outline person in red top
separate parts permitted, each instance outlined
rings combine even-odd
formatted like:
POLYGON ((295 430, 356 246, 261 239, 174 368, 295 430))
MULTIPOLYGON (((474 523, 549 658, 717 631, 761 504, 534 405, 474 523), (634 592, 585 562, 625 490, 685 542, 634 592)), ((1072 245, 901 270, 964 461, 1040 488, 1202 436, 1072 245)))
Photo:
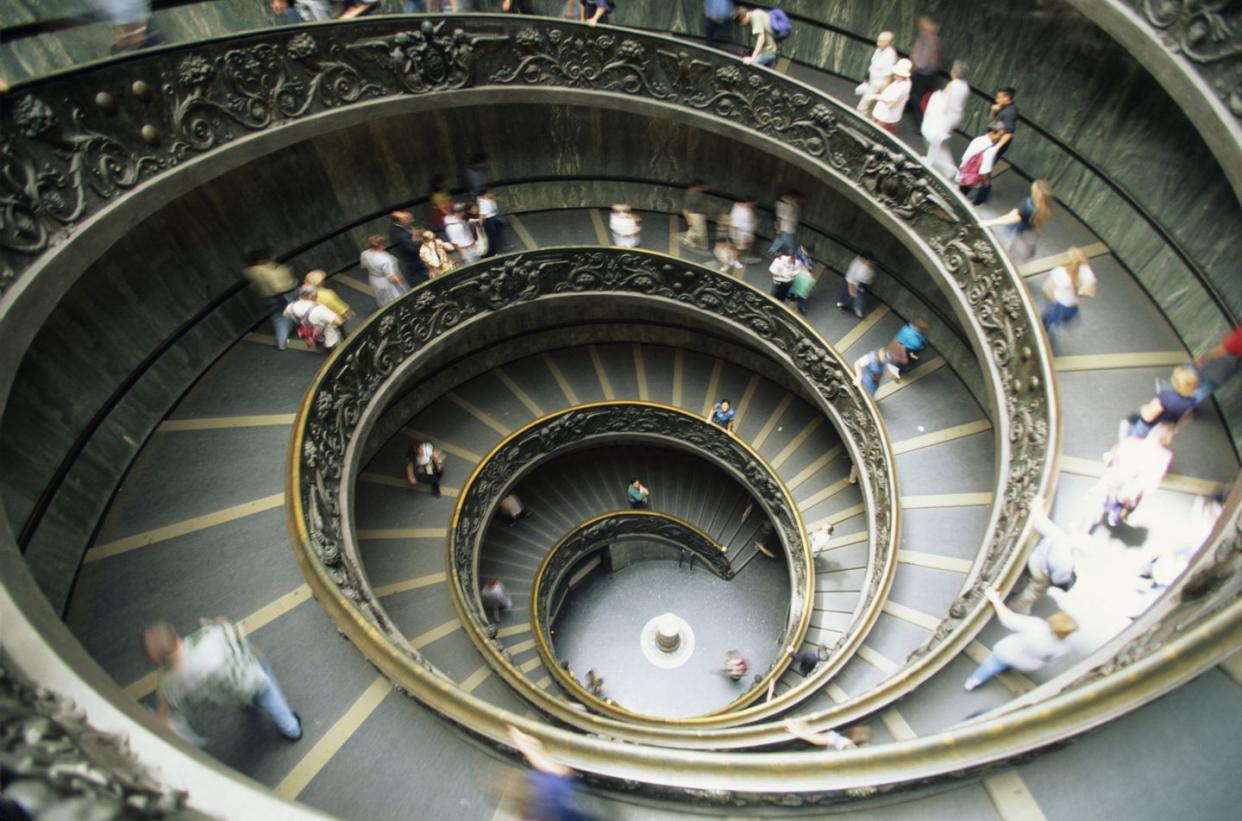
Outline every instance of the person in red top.
POLYGON ((1193 366, 1199 375, 1200 383, 1193 396, 1197 405, 1205 400, 1222 384, 1227 381, 1238 372, 1242 363, 1242 326, 1235 327, 1221 342, 1193 360, 1193 366))

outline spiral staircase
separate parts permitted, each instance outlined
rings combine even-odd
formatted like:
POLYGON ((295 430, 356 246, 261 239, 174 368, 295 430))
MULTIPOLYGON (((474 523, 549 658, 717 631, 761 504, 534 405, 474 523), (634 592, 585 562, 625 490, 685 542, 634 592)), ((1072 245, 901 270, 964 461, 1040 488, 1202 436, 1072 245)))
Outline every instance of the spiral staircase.
MULTIPOLYGON (((608 35, 546 20, 546 33, 485 17, 418 29, 403 17, 328 28, 317 42, 294 30, 256 36, 320 71, 321 103, 348 113, 384 97, 379 78, 347 60, 345 44, 421 44, 454 57, 443 75, 407 74, 397 94, 451 97, 515 81, 639 98, 702 113, 702 82, 727 96, 758 75, 803 121, 712 105, 706 111, 851 181, 845 200, 867 211, 932 274, 920 279, 893 248, 869 315, 861 322, 832 306, 855 240, 811 210, 804 228, 823 260, 805 321, 767 299, 766 263, 750 264, 738 279, 718 275, 679 242, 678 189, 656 175, 571 181, 497 177, 510 228, 499 255, 427 285, 378 313, 351 251, 403 197, 288 253, 299 261, 340 259, 329 284, 357 312, 345 344, 329 361, 297 344, 278 352, 258 311, 234 288, 188 326, 219 325, 204 352, 238 326, 251 329, 202 366, 150 433, 131 437, 123 463, 69 585, 39 578, 64 619, 8 592, 27 640, 6 629, 6 651, 26 675, 72 694, 98 725, 125 728, 134 749, 203 812, 367 816, 503 817, 516 811, 521 771, 503 729, 520 725, 583 775, 583 808, 605 817, 663 817, 688 813, 819 814, 843 808, 897 816, 1075 817, 1094 789, 1101 805, 1142 818, 1161 814, 1136 781, 1204 817, 1224 817, 1234 789, 1198 762, 1235 752, 1237 684, 1215 664, 1235 649, 1236 493, 1195 565, 1142 617, 1120 593, 1117 568, 1136 564, 1135 551, 1104 539, 1061 604, 1083 623, 1068 655, 1036 674, 1009 674, 971 694, 960 685, 1003 632, 991 619, 982 590, 1014 587, 1030 544, 1028 509, 1047 500, 1057 521, 1082 517, 1116 424, 1188 350, 1158 303, 1089 224, 1059 209, 1028 266, 1014 270, 960 199, 894 142, 849 115, 849 84, 806 63, 780 67, 801 85, 652 34, 608 35), (754 640, 754 677, 723 710, 670 721, 598 703, 565 672, 533 599, 552 546, 586 524, 625 508, 624 487, 634 475, 653 489, 652 510, 699 530, 728 560, 720 607, 776 611, 776 627, 754 640), (201 754, 169 740, 132 702, 150 704, 156 681, 136 636, 161 617, 186 630, 217 613, 243 622, 304 719, 305 740, 290 745, 243 714, 220 715, 201 754), (1029 297, 1067 244, 1087 246, 1106 297, 1083 307, 1083 323, 1047 343, 1029 297), (917 316, 933 318, 930 348, 910 374, 868 399, 849 385, 849 363, 917 316), (782 721, 795 715, 817 731, 867 725, 872 741, 861 751, 819 752, 791 738, 782 721), (410 444, 430 438, 447 454, 442 497, 408 486, 403 469, 410 444), (604 226, 611 189, 638 205, 644 228, 640 250, 610 249, 604 226), (493 629, 478 602, 480 580, 501 577, 515 602, 493 629), (535 514, 508 529, 493 519, 500 495, 515 490, 535 514), (739 408, 732 440, 701 420, 721 396, 739 408), (787 643, 817 649, 824 662, 807 677, 787 667, 787 643), (830 551, 812 563, 805 536, 828 522, 836 527, 830 551), (1140 743, 1187 762, 1167 771, 1133 759, 1140 743), (649 430, 589 425, 613 412, 650 420, 649 430), (782 544, 774 562, 753 547, 768 521, 782 544), (649 75, 638 66, 651 53, 692 55, 649 75), (44 635, 63 668, 22 647, 44 635), (1090 767, 1091 783, 1067 787, 1065 775, 1090 767), (570 76, 574 59, 601 72, 570 76)), ((1176 537, 1195 496, 1229 492, 1237 476, 1236 423, 1212 406, 1178 437, 1176 464, 1129 537, 1149 544, 1176 537)), ((165 169, 106 168, 113 188, 139 198, 141 174, 190 192, 204 160, 263 156, 215 113, 192 119, 213 77, 190 45, 153 58, 179 70, 186 139, 165 169)), ((97 224, 55 241, 4 293, 12 328, 39 331, 15 311, 47 300, 31 281, 72 278, 71 244, 99 252, 146 211, 100 206, 97 224)), ((27 557, 6 558, 6 589, 67 535, 58 507, 86 473, 79 463, 41 505, 42 521, 22 538, 27 557)), ((998 177, 988 217, 1020 199, 1029 182, 1018 164, 998 177)), ((15 119, 32 142, 48 112, 17 100, 15 119)), ((75 146, 111 158, 110 148, 81 139, 75 146)), ((137 126, 142 117, 124 109, 115 121, 137 126)), ((25 99, 49 98, 49 78, 25 99)), ((77 99, 109 110, 91 89, 77 99)))

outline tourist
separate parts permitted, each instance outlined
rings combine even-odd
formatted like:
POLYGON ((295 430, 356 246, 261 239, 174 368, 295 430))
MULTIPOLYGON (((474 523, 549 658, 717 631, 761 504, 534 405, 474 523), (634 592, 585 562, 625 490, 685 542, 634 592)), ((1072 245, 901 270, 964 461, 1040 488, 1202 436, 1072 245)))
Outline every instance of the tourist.
POLYGON ((961 60, 954 62, 950 74, 950 81, 944 88, 931 93, 921 120, 921 132, 927 143, 927 149, 923 158, 932 169, 942 174, 949 175, 953 168, 952 154, 948 148, 948 144, 956 128, 962 121, 966 104, 970 96, 967 64, 961 60))
POLYGON ((532 515, 532 512, 524 506, 520 498, 515 493, 511 493, 502 498, 499 504, 499 512, 504 517, 506 526, 512 526, 523 519, 527 518, 532 515))
POLYGON ((305 286, 300 291, 299 298, 285 308, 285 315, 296 324, 299 337, 310 347, 320 346, 326 351, 332 350, 341 340, 340 327, 344 322, 343 317, 317 301, 317 289, 312 286, 305 286))
POLYGON ((341 3, 341 7, 336 16, 339 19, 350 19, 367 15, 377 12, 380 8, 379 0, 345 0, 341 3))
POLYGON ((113 41, 110 53, 114 55, 134 50, 156 46, 164 43, 164 38, 151 23, 151 0, 94 0, 101 13, 112 29, 113 41))
POLYGON ((724 274, 733 275, 739 271, 744 271, 744 266, 739 260, 739 253, 729 238, 722 236, 717 239, 713 252, 718 263, 717 270, 724 274))
POLYGON ((308 22, 315 21, 327 20, 332 18, 332 3, 327 0, 270 0, 270 7, 273 13, 277 15, 278 21, 283 24, 296 24, 304 21, 308 22))
POLYGON ((419 257, 420 244, 416 238, 421 235, 421 231, 414 223, 413 213, 399 209, 391 214, 393 220, 389 227, 388 238, 391 253, 396 257, 407 288, 412 288, 428 280, 428 272, 419 257))
POLYGON ((1199 384, 1194 393, 1194 397, 1196 405, 1204 401, 1222 384, 1226 382, 1236 374, 1242 361, 1242 326, 1237 326, 1216 345, 1192 361, 1192 366, 1195 370, 1199 380, 1199 384))
POLYGON ((706 251, 708 247, 708 235, 706 211, 706 194, 707 186, 701 181, 696 179, 692 181, 683 200, 682 214, 688 227, 681 238, 681 244, 688 248, 701 251, 706 251))
POLYGON ((794 254, 798 248, 796 234, 798 226, 801 197, 800 193, 796 191, 790 191, 781 195, 774 207, 775 216, 774 225, 776 236, 768 249, 768 254, 775 256, 784 253, 794 254))
POLYGON ((1141 503, 1144 498, 1157 490, 1173 460, 1171 445, 1176 429, 1173 424, 1161 423, 1154 426, 1144 438, 1127 437, 1118 442, 1104 457, 1105 469, 1099 481, 1099 487, 1104 497, 1103 515, 1108 527, 1115 528, 1128 519, 1141 503))
POLYGON ((719 40, 719 35, 722 29, 729 26, 735 14, 734 0, 704 0, 705 43, 709 48, 715 47, 719 40))
POLYGON ((1073 617, 1060 610, 1045 619, 1016 613, 1005 606, 996 590, 987 590, 985 594, 994 607, 1001 624, 1012 632, 998 641, 986 659, 967 679, 963 687, 968 691, 975 690, 998 674, 1014 669, 1024 673, 1037 671, 1066 652, 1065 640, 1077 630, 1077 624, 1073 617))
POLYGON ((475 259, 481 259, 488 256, 490 251, 489 240, 479 208, 478 200, 468 206, 467 212, 468 216, 467 225, 474 239, 472 250, 475 259))
POLYGON ((913 360, 917 360, 927 344, 926 335, 930 325, 923 319, 917 319, 901 327, 889 345, 885 365, 894 381, 899 381, 913 360))
POLYGON ((412 487, 417 487, 422 482, 426 482, 429 486, 433 497, 440 498, 441 494, 440 482, 444 472, 445 458, 443 452, 438 449, 428 440, 412 445, 407 452, 406 461, 406 476, 408 484, 412 487))
POLYGON ((633 214, 628 204, 619 203, 612 206, 609 225, 614 245, 625 248, 637 247, 640 243, 641 227, 641 220, 633 214))
POLYGON ((499 217, 499 206, 495 193, 488 189, 484 189, 476 199, 479 219, 487 241, 488 257, 499 253, 502 239, 503 232, 507 226, 504 220, 499 217))
POLYGON ((793 252, 783 252, 776 257, 769 266, 769 271, 772 277, 772 284, 771 295, 774 299, 783 304, 789 299, 789 292, 798 269, 796 259, 793 252))
POLYGON ((1039 236, 1050 217, 1055 200, 1050 184, 1045 180, 1037 179, 1032 182, 1029 194, 1020 205, 999 216, 979 223, 983 227, 1003 226, 1008 228, 1009 236, 1007 247, 1010 257, 1017 263, 1027 262, 1034 254, 1039 236))
POLYGON ((206 740, 196 732, 191 723, 195 712, 210 707, 253 707, 270 719, 282 736, 293 741, 301 740, 303 733, 301 719, 289 706, 269 667, 247 639, 242 626, 221 618, 184 638, 180 637, 171 625, 161 622, 146 629, 143 636, 146 653, 153 663, 163 668, 156 687, 157 715, 168 726, 192 744, 202 746, 206 740))
POLYGON ((834 529, 834 525, 830 523, 826 523, 814 531, 811 536, 810 552, 813 560, 817 559, 830 549, 830 542, 834 529))
POLYGON ((912 84, 909 101, 909 106, 915 118, 915 125, 921 128, 924 117, 923 104, 924 97, 934 91, 940 66, 941 43, 938 23, 929 16, 923 15, 917 20, 918 34, 910 52, 910 60, 913 66, 912 84))
POLYGON ((1077 581, 1075 566, 1075 548, 1089 546, 1079 537, 1071 536, 1054 523, 1039 506, 1032 508, 1031 520, 1035 530, 1041 537, 1027 562, 1027 582, 1021 593, 1015 600, 1011 609, 1020 614, 1029 614, 1034 604, 1041 600, 1051 586, 1068 592, 1077 581))
POLYGON ((800 650, 793 646, 789 646, 786 651, 791 660, 790 667, 795 670, 803 677, 809 676, 818 666, 821 660, 819 647, 814 645, 814 649, 808 648, 800 650))
POLYGON ((519 751, 534 771, 529 777, 527 788, 517 809, 517 817, 524 819, 537 819, 549 821, 567 821, 591 817, 578 810, 576 798, 577 788, 572 769, 556 761, 545 752, 542 742, 510 725, 507 731, 515 749, 519 751))
POLYGON ((353 318, 355 313, 350 307, 335 291, 322 287, 322 283, 327 279, 327 273, 319 268, 310 272, 304 277, 303 286, 315 289, 315 297, 317 302, 340 316, 343 324, 353 318))
POLYGON ((799 313, 805 317, 807 311, 807 301, 816 283, 814 272, 814 263, 810 256, 810 250, 809 246, 804 245, 799 247, 795 255, 796 274, 790 287, 788 297, 795 300, 799 313))
POLYGON ((869 251, 864 250, 853 259, 847 269, 845 279, 836 304, 838 310, 851 311, 859 319, 863 318, 867 303, 867 295, 876 275, 875 256, 869 251))
POLYGON ((830 729, 818 734, 811 732, 806 725, 806 719, 799 719, 792 718, 784 720, 784 726, 789 733, 799 739, 815 746, 828 747, 838 751, 854 749, 870 740, 871 735, 869 729, 865 727, 852 728, 847 736, 830 729))
POLYGON ((531 0, 502 0, 501 7, 501 12, 508 13, 530 15, 535 13, 531 4, 531 0))
POLYGON ((471 197, 477 197, 489 187, 489 162, 486 154, 478 153, 471 156, 464 172, 466 188, 471 197))
POLYGON ((451 246, 446 242, 438 238, 434 232, 429 230, 423 232, 419 255, 428 275, 432 279, 452 271, 455 266, 451 246))
POLYGON ((895 35, 890 31, 883 31, 877 37, 875 47, 869 62, 867 79, 856 88, 854 93, 861 98, 857 109, 865 115, 869 115, 878 95, 890 82, 898 55, 892 44, 895 35))
POLYGON ((1178 427, 1186 421, 1197 404, 1196 392, 1199 387, 1199 381, 1196 370, 1191 366, 1184 365, 1174 368, 1169 384, 1159 389, 1156 395, 1122 423, 1119 439, 1131 437, 1144 438, 1159 423, 1178 427))
POLYGON ((610 24, 610 15, 615 9, 615 0, 579 0, 580 6, 579 19, 592 28, 600 24, 610 24))
POLYGON ((452 213, 454 205, 451 194, 448 190, 444 176, 440 174, 434 174, 429 179, 429 186, 428 203, 432 229, 439 234, 443 232, 445 219, 452 213))
POLYGON ((367 273, 369 282, 377 307, 382 308, 404 294, 407 289, 405 280, 400 271, 398 260, 386 250, 386 240, 383 235, 375 234, 368 239, 369 248, 363 251, 360 258, 361 267, 367 273))
POLYGON ((876 97, 872 113, 873 122, 890 133, 896 135, 911 91, 912 83, 910 79, 912 68, 911 61, 903 58, 897 61, 892 70, 892 80, 876 97))
POLYGON ((746 674, 748 670, 748 664, 735 649, 727 652, 724 665, 722 671, 734 682, 740 681, 746 674))
POLYGON ((736 13, 738 21, 745 27, 749 28, 754 38, 754 43, 752 53, 742 59, 744 63, 771 67, 775 63, 779 50, 779 45, 773 32, 768 11, 743 7, 739 7, 736 13))
POLYGON ((714 404, 707 416, 707 421, 718 426, 729 432, 733 432, 735 417, 736 413, 729 400, 725 398, 714 404))
POLYGON ((961 192, 975 205, 984 205, 990 197, 992 173, 997 156, 997 148, 1000 140, 1004 134, 1004 125, 997 121, 989 123, 987 131, 970 142, 962 156, 955 178, 961 192))
POLYGON ((484 606, 485 611, 490 618, 492 624, 499 624, 502 612, 512 609, 512 598, 499 578, 491 578, 485 585, 480 593, 480 598, 484 606))
POLYGON ((1014 100, 1016 92, 1014 88, 1006 86, 999 88, 995 95, 994 101, 989 110, 989 121, 997 121, 1002 124, 1004 131, 997 144, 997 158, 1003 156, 1011 145, 1015 135, 1018 119, 1018 112, 1014 100))
POLYGON ((757 222, 755 211, 757 200, 753 195, 747 195, 734 204, 729 214, 729 236, 734 248, 737 252, 740 262, 754 262, 759 260, 747 256, 753 243, 757 222))
POLYGON ((1079 314, 1079 297, 1093 298, 1096 294, 1097 281, 1084 252, 1079 247, 1070 247, 1067 252, 1067 263, 1063 266, 1057 266, 1049 273, 1042 286, 1043 293, 1048 299, 1041 313, 1041 319, 1045 329, 1050 331, 1059 326, 1073 321, 1079 314))
POLYGON ((855 376, 853 384, 866 390, 869 395, 874 396, 883 377, 884 369, 888 354, 885 349, 881 348, 865 353, 852 363, 855 376))
POLYGON ((649 504, 650 491, 635 477, 627 487, 627 498, 632 509, 645 509, 649 504))
POLYGON ((468 223, 468 216, 465 204, 455 204, 450 215, 446 216, 444 223, 445 236, 447 240, 461 257, 463 263, 468 264, 474 261, 477 255, 475 248, 476 238, 468 223))
POLYGON ((265 309, 271 314, 277 350, 286 350, 288 338, 294 326, 291 320, 284 315, 285 308, 298 297, 298 286, 290 266, 278 263, 266 249, 251 253, 251 263, 242 271, 263 301, 265 309))
POLYGON ((586 689, 595 696, 601 696, 604 688, 604 678, 598 674, 593 667, 586 672, 585 677, 586 689))

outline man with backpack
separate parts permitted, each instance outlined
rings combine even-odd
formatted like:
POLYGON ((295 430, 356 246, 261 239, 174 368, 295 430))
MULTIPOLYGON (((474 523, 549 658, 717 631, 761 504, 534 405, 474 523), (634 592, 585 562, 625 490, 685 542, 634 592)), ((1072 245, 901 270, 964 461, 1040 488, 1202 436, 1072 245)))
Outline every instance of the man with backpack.
POLYGON ((743 26, 749 27, 755 39, 752 54, 742 59, 744 63, 768 66, 774 65, 779 52, 779 42, 789 35, 791 28, 789 17, 780 9, 763 10, 740 7, 737 12, 738 20, 743 26))
POLYGON ((1004 122, 994 121, 989 124, 987 132, 971 141, 962 157, 956 177, 961 192, 975 205, 981 205, 986 202, 991 190, 991 173, 998 155, 998 144, 1006 132, 1004 122))

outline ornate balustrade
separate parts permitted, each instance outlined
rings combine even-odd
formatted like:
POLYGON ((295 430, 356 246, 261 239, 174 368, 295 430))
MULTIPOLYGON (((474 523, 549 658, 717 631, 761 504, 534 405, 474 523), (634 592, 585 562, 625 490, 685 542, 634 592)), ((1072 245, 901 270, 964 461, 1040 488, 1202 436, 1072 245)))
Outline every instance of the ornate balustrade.
MULTIPOLYGON (((796 503, 767 463, 739 438, 687 411, 654 403, 629 401, 596 403, 574 407, 531 422, 501 442, 480 463, 459 494, 448 541, 448 558, 454 602, 471 638, 504 679, 547 712, 561 710, 554 697, 539 688, 507 658, 500 643, 487 638, 489 622, 480 599, 477 570, 484 537, 500 503, 526 475, 545 462, 573 450, 620 442, 638 442, 688 450, 723 470, 748 489, 774 527, 789 567, 790 593, 786 624, 777 641, 781 646, 800 645, 812 615, 814 572, 796 503)), ((600 539, 621 534, 644 534, 666 539, 689 536, 688 546, 726 577, 732 573, 728 560, 706 535, 658 515, 621 512, 592 521, 566 537, 547 554, 537 574, 532 594, 532 626, 547 668, 568 688, 571 681, 559 668, 538 625, 547 625, 546 606, 557 575, 577 556, 600 539), (544 584, 543 577, 550 572, 552 583, 544 584)), ((703 719, 669 719, 644 716, 594 698, 585 698, 596 711, 630 723, 653 723, 659 726, 720 726, 737 720, 732 714, 763 694, 770 680, 784 671, 789 659, 784 658, 741 696, 703 719)), ((629 267, 628 255, 619 255, 619 271, 629 267)), ((870 567, 868 574, 874 581, 883 577, 870 567)), ((886 545, 884 555, 893 556, 892 545, 886 545)), ((870 619, 863 619, 862 629, 870 628, 870 619)), ((803 686, 798 697, 810 691, 803 686)))

